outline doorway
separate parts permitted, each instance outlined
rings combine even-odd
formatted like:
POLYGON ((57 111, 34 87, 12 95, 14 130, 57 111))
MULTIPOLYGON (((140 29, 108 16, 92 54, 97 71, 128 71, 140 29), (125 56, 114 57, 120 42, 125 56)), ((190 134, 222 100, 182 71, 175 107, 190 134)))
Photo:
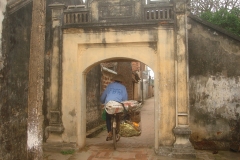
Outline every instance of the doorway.
POLYGON ((132 59, 142 62, 151 68, 155 74, 154 89, 154 132, 154 145, 156 150, 161 145, 173 145, 175 138, 172 129, 176 126, 175 89, 175 83, 174 78, 175 74, 174 55, 174 41, 173 30, 165 30, 165 28, 160 26, 159 28, 143 28, 136 30, 125 28, 125 30, 113 29, 102 30, 97 33, 80 29, 69 29, 64 30, 63 39, 62 73, 62 121, 65 129, 62 135, 63 142, 76 142, 80 148, 84 147, 86 143, 86 75, 91 68, 96 65, 107 60, 132 59))

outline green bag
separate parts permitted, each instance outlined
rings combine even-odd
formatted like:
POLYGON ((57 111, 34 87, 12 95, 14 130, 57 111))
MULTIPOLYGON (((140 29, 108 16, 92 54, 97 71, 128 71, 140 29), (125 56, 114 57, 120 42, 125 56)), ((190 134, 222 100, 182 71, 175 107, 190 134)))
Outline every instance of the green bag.
POLYGON ((102 119, 105 120, 106 120, 106 110, 104 109, 102 113, 102 119))

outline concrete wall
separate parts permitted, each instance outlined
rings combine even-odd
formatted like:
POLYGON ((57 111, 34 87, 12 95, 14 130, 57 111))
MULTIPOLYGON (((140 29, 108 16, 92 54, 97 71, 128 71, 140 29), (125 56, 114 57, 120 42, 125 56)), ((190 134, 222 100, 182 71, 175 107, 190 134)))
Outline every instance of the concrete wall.
MULTIPOLYGON (((32 17, 31 15, 32 11, 32 3, 30 3, 13 13, 5 17, 3 25, 1 22, 2 28, 2 55, 4 58, 4 65, 1 69, 1 73, 3 77, 1 77, 1 90, 0 99, 1 100, 0 111, 0 159, 27 159, 27 133, 28 101, 28 80, 30 44, 30 36, 32 17)), ((1 1, 1 3, 5 1, 1 1)))
POLYGON ((229 149, 230 145, 235 143, 239 143, 240 119, 239 115, 240 113, 240 44, 240 38, 224 32, 207 23, 203 23, 193 18, 189 18, 189 23, 190 27, 189 32, 189 52, 190 100, 190 125, 192 130, 191 139, 192 142, 197 149, 229 149))

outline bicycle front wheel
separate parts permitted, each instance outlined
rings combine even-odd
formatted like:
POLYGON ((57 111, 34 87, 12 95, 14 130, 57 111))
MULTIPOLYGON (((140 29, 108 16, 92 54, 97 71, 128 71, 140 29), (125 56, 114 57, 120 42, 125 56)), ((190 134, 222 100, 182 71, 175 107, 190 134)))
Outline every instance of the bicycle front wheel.
POLYGON ((117 144, 116 140, 117 136, 115 135, 117 134, 116 131, 116 118, 114 115, 113 120, 113 125, 112 129, 113 133, 113 142, 114 150, 116 150, 116 144, 117 146, 116 142, 117 144))

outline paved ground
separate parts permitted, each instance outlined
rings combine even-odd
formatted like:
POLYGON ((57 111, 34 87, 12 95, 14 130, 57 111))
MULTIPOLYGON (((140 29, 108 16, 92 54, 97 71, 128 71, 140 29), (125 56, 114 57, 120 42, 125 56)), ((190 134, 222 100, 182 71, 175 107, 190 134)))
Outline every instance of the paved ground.
MULTIPOLYGON (((86 147, 81 150, 78 150, 71 154, 66 154, 68 153, 63 154, 59 152, 44 152, 44 160, 174 160, 174 158, 167 157, 161 156, 157 156, 154 152, 154 107, 153 102, 154 104, 154 98, 149 98, 151 99, 146 100, 141 111, 142 128, 142 132, 141 136, 137 137, 128 137, 130 138, 121 137, 120 141, 118 142, 116 151, 113 147, 112 141, 106 141, 107 132, 105 131, 101 132, 100 134, 93 138, 87 138, 86 143, 87 143, 86 147)), ((197 159, 200 160, 240 160, 240 153, 238 153, 227 151, 220 151, 216 154, 213 154, 212 151, 202 151, 196 150, 197 159)))

